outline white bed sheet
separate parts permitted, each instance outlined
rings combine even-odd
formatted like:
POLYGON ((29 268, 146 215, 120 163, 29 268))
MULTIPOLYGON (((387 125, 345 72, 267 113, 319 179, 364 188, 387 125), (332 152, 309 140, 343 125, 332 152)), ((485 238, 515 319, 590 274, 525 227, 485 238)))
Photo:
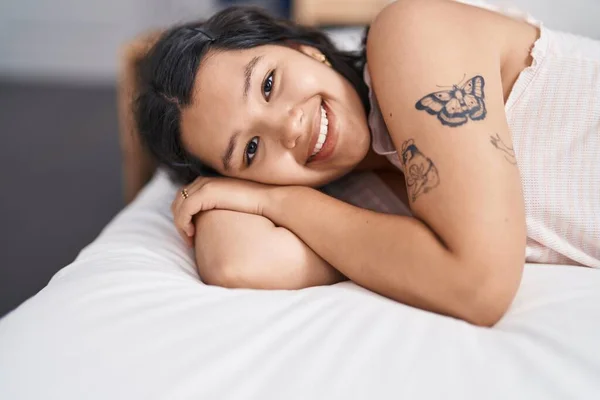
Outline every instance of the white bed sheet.
POLYGON ((46 288, 0 321, 0 399, 462 399, 592 399, 600 397, 600 271, 575 267, 526 265, 523 282, 515 301, 505 318, 494 329, 486 329, 396 303, 350 283, 292 291, 231 290, 203 285, 197 278, 190 253, 179 239, 172 224, 169 207, 176 188, 160 171, 133 204, 120 213, 91 245, 84 249, 75 261, 55 275, 46 288))

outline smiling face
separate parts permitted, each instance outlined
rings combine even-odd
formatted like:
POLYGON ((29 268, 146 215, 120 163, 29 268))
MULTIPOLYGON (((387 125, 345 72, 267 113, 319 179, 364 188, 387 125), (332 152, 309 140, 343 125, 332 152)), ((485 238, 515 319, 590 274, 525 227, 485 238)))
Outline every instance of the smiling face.
POLYGON ((304 45, 293 47, 274 45, 265 45, 250 49, 230 51, 210 51, 202 62, 195 79, 192 105, 182 110, 181 123, 182 142, 187 151, 221 174, 232 177, 270 184, 316 186, 325 184, 349 172, 365 158, 369 149, 370 137, 364 108, 356 91, 346 79, 332 68, 321 62, 322 56, 316 49, 304 45))

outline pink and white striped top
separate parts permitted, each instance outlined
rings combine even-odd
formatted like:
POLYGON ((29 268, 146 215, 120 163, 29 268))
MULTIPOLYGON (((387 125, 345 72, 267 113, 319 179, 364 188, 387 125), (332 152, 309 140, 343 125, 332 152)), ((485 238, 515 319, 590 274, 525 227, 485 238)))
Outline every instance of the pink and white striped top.
MULTIPOLYGON (((526 262, 579 265, 600 268, 600 42, 569 34, 551 31, 540 24, 540 36, 532 50, 533 63, 520 74, 506 103, 505 107, 523 187, 528 235, 526 254, 526 262)), ((342 181, 330 186, 329 193, 359 206, 385 212, 408 214, 407 208, 375 177, 362 174, 358 179, 342 181)), ((368 118, 373 140, 372 145, 375 152, 386 156, 392 163, 400 168, 401 164, 378 107, 374 92, 370 92, 372 109, 368 118)), ((371 89, 369 71, 365 67, 365 80, 371 89)))

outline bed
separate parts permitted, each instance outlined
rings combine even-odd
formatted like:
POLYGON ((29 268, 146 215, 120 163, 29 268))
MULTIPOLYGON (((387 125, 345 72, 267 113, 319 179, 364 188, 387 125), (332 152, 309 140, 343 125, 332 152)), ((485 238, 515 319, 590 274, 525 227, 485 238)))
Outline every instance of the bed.
POLYGON ((204 285, 196 275, 192 255, 175 232, 169 207, 177 188, 160 169, 134 202, 117 215, 94 242, 81 251, 75 261, 58 272, 44 289, 0 321, 0 399, 441 399, 596 399, 600 394, 600 270, 579 267, 527 265, 519 292, 507 315, 492 329, 476 327, 455 319, 412 308, 381 297, 350 282, 295 291, 266 291, 222 288, 204 285))

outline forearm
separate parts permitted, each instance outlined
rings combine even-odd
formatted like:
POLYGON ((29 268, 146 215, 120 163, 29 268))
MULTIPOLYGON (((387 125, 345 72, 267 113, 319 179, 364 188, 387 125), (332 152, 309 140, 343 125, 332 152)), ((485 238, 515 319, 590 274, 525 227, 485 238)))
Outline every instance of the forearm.
POLYGON ((228 287, 238 287, 264 289, 298 289, 312 286, 332 284, 345 279, 339 272, 332 267, 291 232, 284 228, 277 227, 267 218, 256 215, 224 210, 215 210, 199 214, 196 220, 196 258, 199 274, 205 283, 228 287))
POLYGON ((466 260, 462 260, 446 249, 433 232, 422 222, 413 218, 377 213, 349 205, 307 187, 287 187, 273 189, 270 205, 264 211, 265 215, 278 225, 286 227, 297 235, 324 259, 350 279, 369 289, 406 304, 471 321, 479 317, 473 308, 479 296, 485 295, 486 282, 481 268, 472 268, 466 260))

